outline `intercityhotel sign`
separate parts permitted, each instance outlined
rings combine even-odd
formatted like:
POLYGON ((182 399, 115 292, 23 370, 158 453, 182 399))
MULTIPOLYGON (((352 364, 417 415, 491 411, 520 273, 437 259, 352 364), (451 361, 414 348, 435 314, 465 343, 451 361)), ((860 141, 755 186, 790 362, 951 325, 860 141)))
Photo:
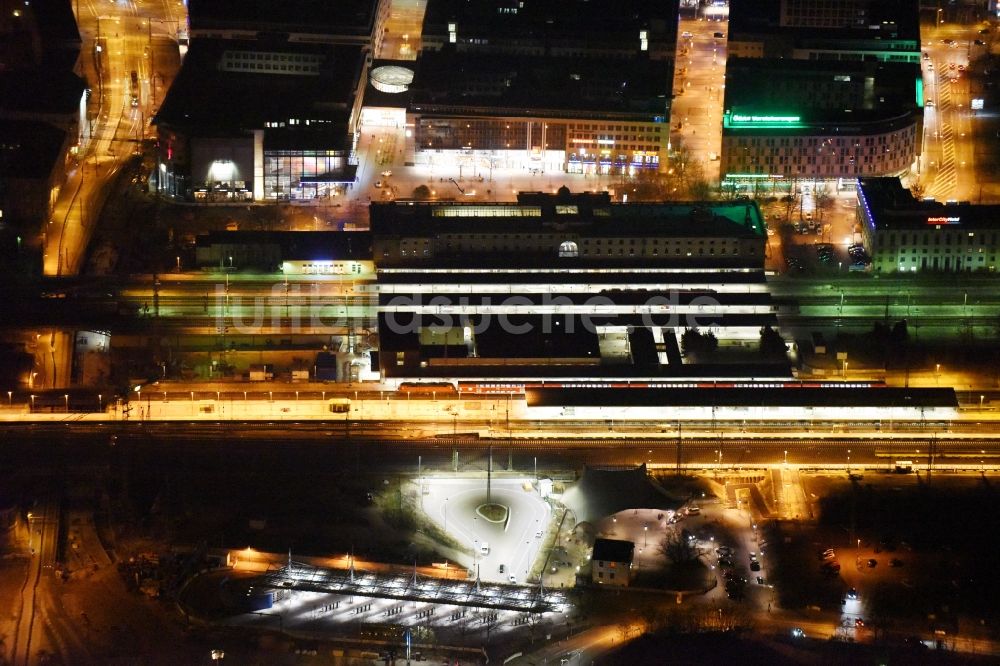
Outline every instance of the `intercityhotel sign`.
POLYGON ((961 217, 940 216, 936 217, 928 217, 925 224, 932 225, 940 225, 944 224, 949 225, 960 224, 961 217))

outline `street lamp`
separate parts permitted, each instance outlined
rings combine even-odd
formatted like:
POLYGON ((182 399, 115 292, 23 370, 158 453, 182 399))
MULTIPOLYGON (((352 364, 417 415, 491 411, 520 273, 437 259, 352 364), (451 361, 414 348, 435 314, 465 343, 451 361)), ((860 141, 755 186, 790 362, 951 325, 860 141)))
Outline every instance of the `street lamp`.
POLYGON ((99 404, 99 412, 103 412, 103 398, 102 394, 98 394, 99 404))
POLYGON ((30 395, 31 406, 31 410, 34 411, 35 407, 35 400, 36 396, 34 394, 30 395))
POLYGON ((849 448, 847 451, 847 472, 850 477, 850 457, 851 451, 849 448))
POLYGON ((69 398, 68 394, 64 394, 65 411, 68 413, 69 411, 68 402, 68 398, 69 398))
POLYGON ((12 406, 12 391, 8 391, 8 398, 9 406, 12 406))
POLYGON ((984 395, 982 393, 979 397, 980 405, 980 410, 984 409, 983 408, 984 395))
POLYGON ((788 464, 787 457, 788 451, 786 450, 784 450, 784 465, 788 466, 786 465, 788 464))

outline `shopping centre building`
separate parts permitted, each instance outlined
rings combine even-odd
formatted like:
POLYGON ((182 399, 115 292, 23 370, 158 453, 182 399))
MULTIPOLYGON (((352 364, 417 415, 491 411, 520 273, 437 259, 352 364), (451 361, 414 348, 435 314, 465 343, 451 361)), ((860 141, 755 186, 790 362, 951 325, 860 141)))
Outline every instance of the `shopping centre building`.
POLYGON ((239 200, 268 201, 321 199, 338 196, 354 185, 357 165, 353 158, 354 132, 358 120, 367 66, 367 51, 360 46, 293 43, 281 40, 252 40, 195 39, 183 66, 154 120, 158 134, 157 188, 160 194, 206 202, 239 200))
POLYGON ((657 169, 665 162, 669 143, 670 96, 677 28, 677 1, 661 3, 645 0, 526 3, 429 0, 423 26, 422 50, 415 62, 374 62, 363 115, 363 124, 406 127, 408 160, 433 172, 436 168, 474 177, 487 177, 497 168, 534 172, 633 173, 641 169, 657 169))
POLYGON ((918 0, 846 0, 842 2, 813 2, 806 0, 763 0, 751 3, 734 3, 730 9, 724 126, 721 154, 723 185, 742 191, 761 189, 789 190, 797 180, 822 181, 838 189, 852 188, 858 176, 904 175, 921 152, 924 96, 920 67, 921 51, 918 0))
POLYGON ((730 58, 727 66, 722 139, 721 167, 725 182, 740 188, 760 187, 785 191, 799 181, 835 182, 837 187, 853 187, 856 177, 906 174, 922 148, 923 92, 918 64, 869 61, 805 60, 730 58), (760 80, 770 81, 768 87, 756 84, 760 80))

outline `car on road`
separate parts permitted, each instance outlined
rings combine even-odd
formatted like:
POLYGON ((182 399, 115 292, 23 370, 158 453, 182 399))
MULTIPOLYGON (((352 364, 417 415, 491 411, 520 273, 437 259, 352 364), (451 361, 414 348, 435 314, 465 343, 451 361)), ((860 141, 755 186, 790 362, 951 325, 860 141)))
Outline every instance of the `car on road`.
POLYGON ((761 570, 761 566, 759 562, 755 560, 750 563, 750 570, 755 572, 761 570))
POLYGON ((847 598, 853 600, 859 599, 858 598, 858 593, 856 588, 853 587, 848 590, 847 594, 847 598))
POLYGON ((689 39, 693 37, 693 34, 689 31, 686 31, 682 32, 681 37, 685 39, 689 39))
POLYGON ((758 585, 765 585, 765 579, 761 576, 756 576, 756 581, 758 585))
POLYGON ((948 46, 954 46, 956 43, 954 39, 943 39, 942 38, 941 43, 948 46))
POLYGON ((985 46, 985 42, 983 40, 979 39, 975 39, 974 42, 975 45, 980 46, 985 46))
POLYGON ((924 52, 922 55, 923 60, 930 60, 931 58, 929 54, 930 53, 924 52))
POLYGON ((490 549, 488 542, 482 542, 480 545, 480 555, 485 556, 489 555, 490 549))
POLYGON ((390 170, 386 170, 381 172, 381 176, 388 178, 388 177, 392 176, 392 171, 390 170))
POLYGON ((535 538, 537 539, 541 539, 543 534, 541 531, 537 531, 535 534, 535 538))
POLYGON ((725 37, 723 32, 713 32, 713 37, 717 39, 721 39, 725 37))
POLYGON ((378 180, 374 183, 374 187, 378 189, 382 188, 384 184, 382 180, 378 180))
POLYGON ((903 562, 901 559, 897 558, 892 558, 890 561, 890 566, 896 568, 903 566, 903 562))
POLYGON ((793 638, 802 638, 806 635, 803 629, 796 627, 791 630, 791 634, 793 638))
POLYGON ((861 618, 856 618, 855 623, 855 627, 858 628, 863 628, 865 625, 864 620, 861 618))
POLYGON ((499 567, 499 572, 500 574, 504 574, 506 570, 505 564, 500 564, 499 567))
POLYGON ((692 505, 688 507, 686 511, 688 516, 689 515, 699 515, 700 513, 700 507, 699 507, 695 505, 692 505))
POLYGON ((514 575, 510 575, 508 578, 509 582, 512 584, 516 584, 516 578, 514 575))
POLYGON ((874 568, 876 567, 878 563, 876 559, 872 558, 867 560, 867 566, 870 568, 874 568))
POLYGON ((934 100, 929 99, 925 101, 925 107, 931 108, 935 107, 935 103, 934 100))

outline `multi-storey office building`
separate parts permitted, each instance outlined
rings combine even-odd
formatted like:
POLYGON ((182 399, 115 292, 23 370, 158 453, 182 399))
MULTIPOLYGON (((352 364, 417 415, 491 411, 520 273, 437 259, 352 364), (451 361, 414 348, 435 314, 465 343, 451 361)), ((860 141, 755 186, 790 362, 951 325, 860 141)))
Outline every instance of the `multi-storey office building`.
POLYGON ((826 61, 802 61, 731 58, 727 66, 721 166, 727 180, 737 184, 763 180, 772 186, 803 180, 850 181, 860 176, 900 175, 906 172, 921 149, 922 85, 918 66, 905 63, 826 61), (768 87, 756 84, 761 79, 770 81, 768 87))
POLYGON ((366 71, 366 57, 363 47, 261 40, 249 41, 195 39, 183 66, 154 121, 158 131, 158 189, 162 194, 202 201, 239 200, 271 201, 316 199, 339 195, 354 183, 357 166, 353 157, 354 131, 358 120, 366 71))
POLYGON ((688 327, 714 332, 720 339, 753 342, 762 326, 775 324, 775 311, 764 286, 763 267, 765 236, 760 214, 754 203, 614 204, 606 193, 574 195, 562 190, 559 194, 521 193, 516 203, 490 204, 396 202, 372 204, 372 245, 378 283, 380 358, 387 381, 519 378, 604 379, 621 378, 788 376, 788 365, 762 363, 759 355, 738 366, 682 358, 678 336, 688 327))
POLYGON ((916 200, 910 191, 902 187, 898 178, 862 178, 858 186, 858 215, 865 243, 871 254, 873 270, 879 272, 897 272, 940 271, 947 272, 996 271, 1000 251, 1000 205, 974 205, 967 202, 949 203, 916 200))
POLYGON ((728 53, 730 57, 784 58, 815 60, 871 60, 919 63, 921 50, 917 0, 756 0, 752 2, 732 2, 729 19, 728 53))
POLYGON ((339 44, 360 46, 371 51, 377 50, 384 36, 385 26, 391 4, 389 0, 342 0, 334 7, 321 0, 285 0, 278 2, 263 0, 189 0, 188 9, 191 38, 230 39, 241 41, 271 38, 276 35, 283 35, 289 42, 339 44))
POLYGON ((496 167, 565 171, 579 173, 621 173, 643 168, 655 169, 665 162, 669 136, 669 83, 672 77, 672 61, 639 56, 634 59, 509 56, 502 58, 480 53, 463 53, 453 48, 424 52, 418 60, 406 119, 413 127, 413 149, 417 163, 459 165, 481 175, 496 167))
POLYGON ((679 1, 635 0, 593 0, 586 2, 571 0, 548 0, 544 2, 524 2, 520 0, 488 0, 477 2, 462 0, 428 0, 423 26, 422 43, 424 49, 439 50, 451 44, 460 52, 468 52, 541 57, 608 58, 629 59, 642 52, 655 59, 674 59, 679 1))

